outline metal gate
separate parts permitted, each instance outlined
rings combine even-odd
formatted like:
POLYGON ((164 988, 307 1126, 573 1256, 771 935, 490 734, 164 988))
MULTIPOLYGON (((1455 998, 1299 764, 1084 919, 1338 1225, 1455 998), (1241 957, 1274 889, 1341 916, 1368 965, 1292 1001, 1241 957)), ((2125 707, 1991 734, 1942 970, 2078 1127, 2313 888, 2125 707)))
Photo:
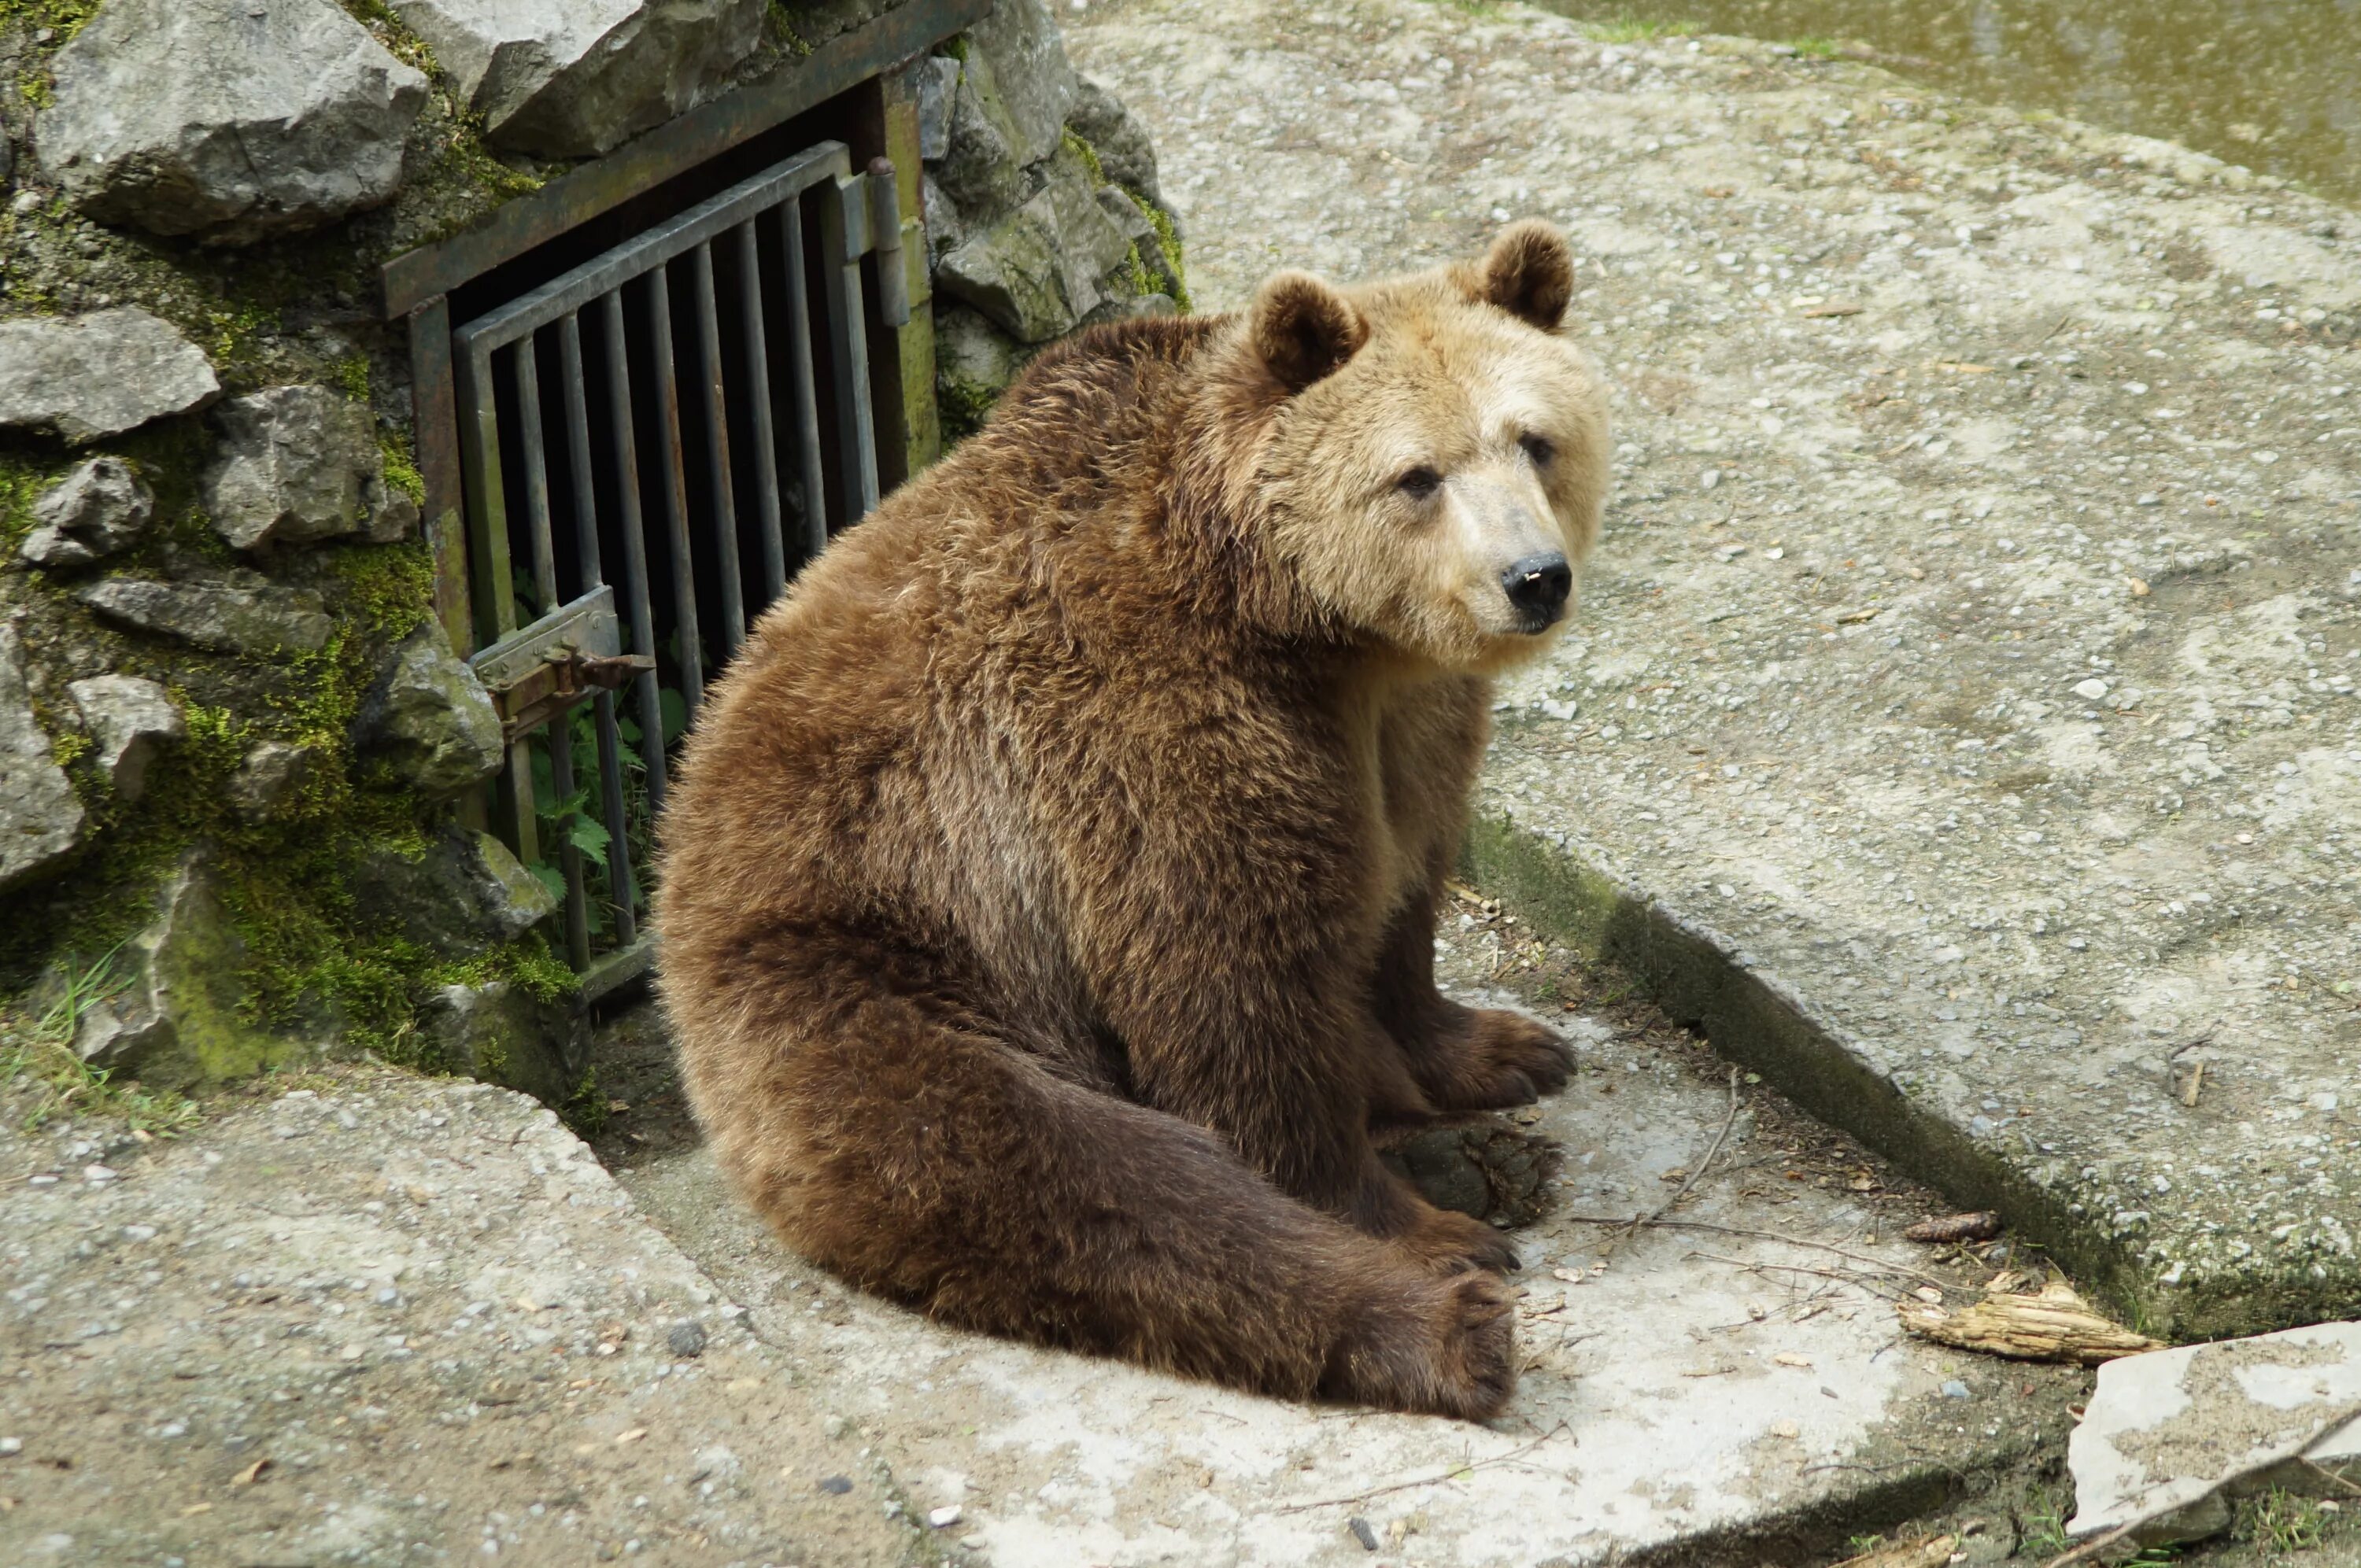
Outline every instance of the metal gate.
POLYGON ((652 957, 638 895, 649 828, 665 792, 665 747, 700 705, 709 674, 739 648, 751 623, 831 532, 873 510, 881 491, 931 461, 939 444, 925 247, 917 242, 920 97, 931 49, 988 15, 994 0, 897 0, 807 53, 494 209, 474 226, 393 258, 380 270, 385 316, 408 324, 417 461, 441 626, 496 697, 509 754, 498 788, 461 802, 466 819, 496 831, 564 896, 563 948, 593 998, 645 970, 652 957))

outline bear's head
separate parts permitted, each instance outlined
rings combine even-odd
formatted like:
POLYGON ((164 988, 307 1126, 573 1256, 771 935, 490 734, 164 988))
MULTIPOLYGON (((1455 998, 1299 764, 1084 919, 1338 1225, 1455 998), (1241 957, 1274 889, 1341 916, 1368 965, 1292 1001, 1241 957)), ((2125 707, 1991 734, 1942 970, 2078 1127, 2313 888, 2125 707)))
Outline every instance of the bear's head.
POLYGON ((1565 621, 1577 569, 1598 535, 1608 476, 1609 433, 1604 389, 1588 358, 1560 334, 1573 290, 1573 257, 1562 234, 1531 220, 1503 231, 1480 261, 1345 289, 1301 272, 1282 272, 1264 283, 1246 315, 1241 351, 1264 377, 1268 420, 1255 470, 1267 549, 1324 621, 1429 663, 1468 673, 1489 673, 1538 651, 1565 621))

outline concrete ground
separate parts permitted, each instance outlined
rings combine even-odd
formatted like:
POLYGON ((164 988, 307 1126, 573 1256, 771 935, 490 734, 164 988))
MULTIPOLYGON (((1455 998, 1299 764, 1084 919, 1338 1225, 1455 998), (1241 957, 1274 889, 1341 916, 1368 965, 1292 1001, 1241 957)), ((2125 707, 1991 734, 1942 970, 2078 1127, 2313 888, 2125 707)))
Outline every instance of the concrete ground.
MULTIPOLYGON (((2057 1453, 2088 1376, 1956 1355, 1900 1336, 1889 1301, 1920 1288, 1963 1299, 1998 1266, 2039 1265, 2013 1242, 1953 1252, 1896 1239, 1942 1201, 1729 1069, 1697 1040, 1498 906, 1469 894, 1445 920, 1440 964, 1454 990, 1548 1015, 1578 1045, 1583 1069, 1563 1095, 1475 1130, 1482 1158, 1415 1157, 1432 1190, 1521 1214, 1523 1386, 1509 1413, 1487 1426, 1273 1401, 944 1330, 842 1288, 779 1248, 720 1185, 683 1113, 660 1025, 645 1009, 612 1022, 598 1045, 610 1119, 593 1148, 511 1092, 356 1067, 215 1103, 180 1138, 145 1141, 93 1121, 24 1131, 21 1086, 0 1123, 0 1563, 80 1564, 530 1563, 1140 1564, 1576 1564, 1644 1556, 1806 1563, 2057 1453), (1598 1223, 1660 1211, 1686 1230, 1598 1223), (1534 1148, 1555 1150, 1554 1175, 1519 1174, 1534 1148)), ((1995 1527, 1977 1552, 1997 1560, 2015 1541, 1995 1527)))
POLYGON ((1962 1201, 1996 1205, 2158 1332, 2226 1334, 2361 1313, 2361 218, 2178 148, 1951 102, 1872 69, 1724 38, 1604 46, 1541 12, 1397 0, 1097 0, 1066 18, 1071 52, 1148 121, 1187 231, 1199 307, 1234 307, 1281 263, 1352 278, 1473 253, 1510 215, 1558 220, 1584 257, 1573 325, 1617 387, 1619 490, 1573 636, 1504 691, 1473 861, 1486 883, 1638 971, 1677 1017, 1705 1021, 1718 1047, 1962 1201))

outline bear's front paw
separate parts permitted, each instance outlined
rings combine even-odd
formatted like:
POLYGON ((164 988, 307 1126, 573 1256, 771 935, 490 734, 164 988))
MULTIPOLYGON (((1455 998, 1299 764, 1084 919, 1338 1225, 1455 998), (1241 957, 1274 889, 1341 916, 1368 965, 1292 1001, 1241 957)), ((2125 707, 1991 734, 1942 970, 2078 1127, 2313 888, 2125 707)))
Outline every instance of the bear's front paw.
POLYGON ((1572 1052, 1552 1030, 1519 1014, 1488 1008, 1475 1012, 1459 1065, 1444 1094, 1451 1111, 1497 1110, 1525 1104, 1565 1087, 1575 1066, 1572 1052))
POLYGON ((1474 1271, 1504 1272, 1520 1267, 1519 1256, 1507 1238, 1487 1223, 1455 1212, 1429 1208, 1411 1228, 1390 1238, 1392 1245, 1409 1255, 1420 1267, 1433 1274, 1453 1275, 1474 1271))
POLYGON ((1478 1273, 1393 1288, 1340 1348, 1323 1392, 1383 1408, 1481 1420, 1499 1413, 1516 1388, 1513 1302, 1507 1288, 1494 1276, 1478 1273))

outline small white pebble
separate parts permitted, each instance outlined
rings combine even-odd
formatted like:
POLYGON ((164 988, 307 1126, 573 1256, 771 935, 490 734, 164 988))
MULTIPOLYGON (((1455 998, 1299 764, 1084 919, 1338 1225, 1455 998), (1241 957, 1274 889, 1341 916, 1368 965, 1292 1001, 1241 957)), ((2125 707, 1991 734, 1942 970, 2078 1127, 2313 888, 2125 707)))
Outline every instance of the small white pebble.
POLYGON ((932 1509, 928 1516, 928 1523, 932 1528, 940 1529, 948 1528, 959 1522, 962 1516, 961 1508, 956 1504, 932 1509))

